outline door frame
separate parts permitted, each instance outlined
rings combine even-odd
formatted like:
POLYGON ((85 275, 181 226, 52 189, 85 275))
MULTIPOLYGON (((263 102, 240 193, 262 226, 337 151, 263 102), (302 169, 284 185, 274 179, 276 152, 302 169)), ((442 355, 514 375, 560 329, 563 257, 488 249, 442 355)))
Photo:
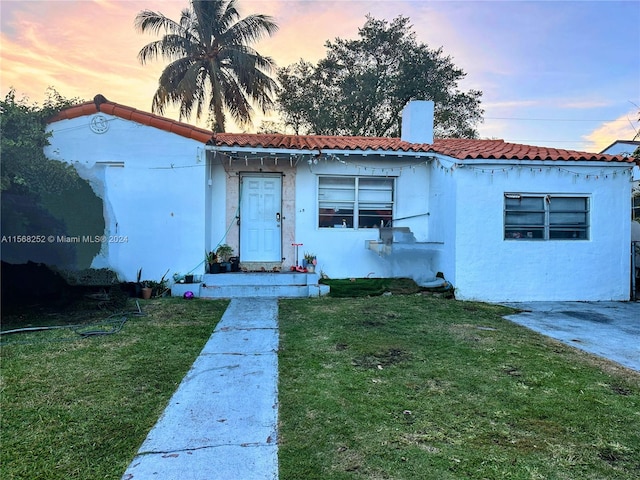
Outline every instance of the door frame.
POLYGON ((256 266, 272 267, 281 265, 283 257, 283 230, 282 226, 284 217, 282 213, 283 205, 283 179, 284 175, 280 172, 260 172, 244 171, 239 173, 239 219, 238 240, 240 259, 243 264, 250 264, 256 266), (246 211, 247 205, 243 197, 245 185, 245 179, 254 177, 278 179, 279 187, 279 203, 275 208, 280 216, 278 227, 278 237, 276 241, 277 255, 270 259, 249 259, 243 258, 243 238, 246 234, 246 231, 243 232, 243 227, 246 226, 244 219, 248 216, 246 211))

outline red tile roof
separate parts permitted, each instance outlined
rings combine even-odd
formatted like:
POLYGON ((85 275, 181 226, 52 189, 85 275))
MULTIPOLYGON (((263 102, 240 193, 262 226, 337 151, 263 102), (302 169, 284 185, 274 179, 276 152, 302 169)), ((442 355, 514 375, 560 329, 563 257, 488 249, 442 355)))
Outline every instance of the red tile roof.
POLYGON ((396 152, 437 153, 461 160, 470 159, 578 161, 595 161, 635 163, 635 159, 623 156, 593 153, 509 143, 502 140, 444 139, 435 139, 433 144, 414 144, 403 141, 398 138, 387 138, 343 136, 225 133, 214 134, 209 130, 197 127, 112 102, 106 101, 102 96, 97 96, 95 101, 74 106, 62 111, 50 120, 51 122, 75 118, 100 112, 157 128, 205 143, 223 147, 316 150, 338 150, 396 152))
POLYGON ((49 120, 50 123, 62 120, 75 118, 87 115, 95 114, 99 112, 129 120, 145 125, 153 127, 204 143, 207 143, 212 137, 212 131, 197 127, 160 116, 108 101, 102 103, 96 101, 80 104, 63 110, 49 120))

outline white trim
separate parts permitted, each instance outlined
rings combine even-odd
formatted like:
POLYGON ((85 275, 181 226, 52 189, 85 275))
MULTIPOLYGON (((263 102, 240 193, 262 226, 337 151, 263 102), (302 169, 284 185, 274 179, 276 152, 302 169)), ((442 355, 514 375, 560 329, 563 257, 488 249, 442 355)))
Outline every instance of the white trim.
POLYGON ((433 160, 436 156, 435 152, 425 152, 386 150, 377 150, 373 149, 361 150, 344 149, 340 150, 334 149, 298 149, 270 147, 251 147, 229 146, 218 146, 208 145, 204 148, 209 151, 224 153, 247 155, 269 155, 273 156, 282 155, 287 155, 296 156, 326 154, 327 155, 345 156, 354 155, 388 157, 386 156, 408 157, 412 157, 420 161, 433 160))

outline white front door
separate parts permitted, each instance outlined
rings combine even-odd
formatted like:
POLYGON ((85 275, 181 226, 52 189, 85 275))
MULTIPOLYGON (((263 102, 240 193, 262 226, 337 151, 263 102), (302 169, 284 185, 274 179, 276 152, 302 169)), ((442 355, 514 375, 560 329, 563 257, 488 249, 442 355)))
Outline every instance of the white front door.
POLYGON ((280 174, 243 174, 241 178, 240 221, 240 261, 245 262, 282 262, 281 235, 281 195, 282 183, 280 174))

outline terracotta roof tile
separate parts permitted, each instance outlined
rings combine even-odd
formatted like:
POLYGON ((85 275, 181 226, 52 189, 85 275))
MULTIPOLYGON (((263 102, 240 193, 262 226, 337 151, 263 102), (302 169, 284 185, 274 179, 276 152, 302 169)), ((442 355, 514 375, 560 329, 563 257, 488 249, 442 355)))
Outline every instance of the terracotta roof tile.
POLYGON ((558 161, 595 161, 635 163, 635 159, 618 155, 611 155, 510 143, 500 140, 444 139, 435 139, 433 144, 414 144, 395 138, 344 136, 226 133, 214 134, 210 131, 112 102, 102 102, 96 101, 74 106, 62 111, 50 120, 51 122, 98 113, 96 104, 100 103, 100 112, 153 127, 204 143, 224 147, 317 150, 339 150, 397 152, 437 153, 461 160, 535 160, 558 161))
POLYGON ((206 143, 212 138, 212 132, 208 130, 139 110, 112 102, 100 103, 100 110, 98 110, 95 102, 89 102, 71 107, 60 112, 49 120, 49 123, 67 119, 71 119, 100 112, 111 115, 170 132, 188 138, 193 139, 202 143, 206 143))

